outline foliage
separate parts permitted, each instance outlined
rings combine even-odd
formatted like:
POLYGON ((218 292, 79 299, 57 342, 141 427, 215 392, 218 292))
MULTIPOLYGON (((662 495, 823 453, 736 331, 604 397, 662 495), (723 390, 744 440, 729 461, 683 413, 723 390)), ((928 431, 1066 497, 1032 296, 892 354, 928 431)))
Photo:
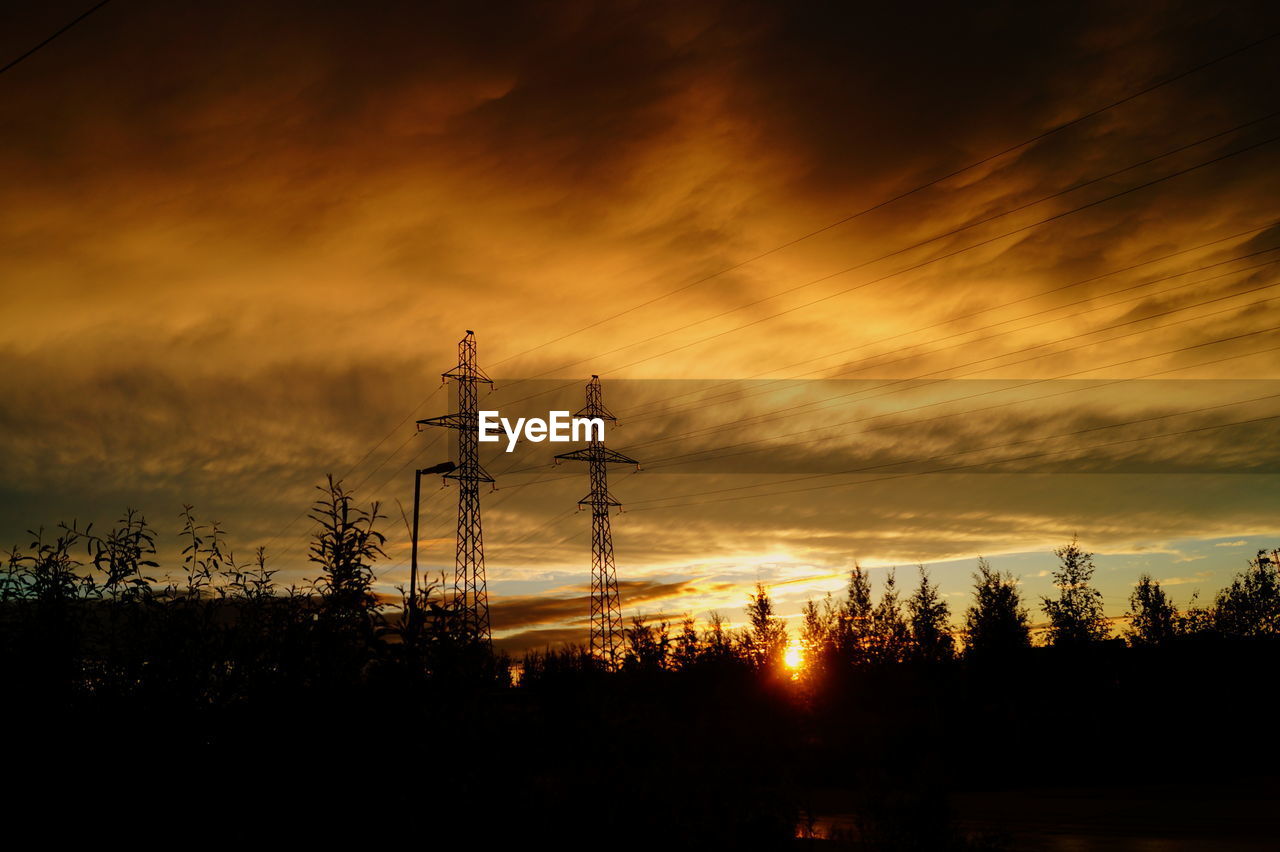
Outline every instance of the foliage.
POLYGON ((1129 599, 1129 625, 1125 638, 1133 645, 1160 645, 1173 639, 1178 633, 1180 617, 1177 607, 1170 601, 1159 583, 1148 574, 1143 573, 1129 599))
POLYGON ((840 628, 837 634, 837 652, 842 658, 855 663, 868 661, 871 653, 871 636, 873 628, 873 610, 871 586, 869 576, 856 561, 846 587, 846 596, 840 621, 840 628))
POLYGON ((1053 572, 1054 585, 1058 588, 1058 599, 1043 597, 1042 608, 1049 620, 1048 637, 1052 645, 1077 645, 1106 640, 1111 630, 1103 612, 1102 594, 1090 584, 1095 568, 1091 554, 1081 548, 1075 538, 1071 543, 1054 551, 1060 562, 1059 569, 1053 572))
POLYGON ((663 621, 655 625, 650 623, 645 615, 637 615, 632 618, 632 626, 625 630, 627 652, 624 665, 632 669, 647 671, 660 671, 667 667, 671 644, 668 622, 663 621))
POLYGON ((937 584, 930 584, 928 573, 924 566, 919 566, 920 584, 908 599, 907 604, 911 642, 909 657, 924 662, 943 662, 954 658, 954 640, 950 630, 950 612, 948 604, 939 597, 937 584))
POLYGON ((1280 637, 1280 549, 1269 552, 1260 551, 1245 570, 1236 576, 1228 587, 1222 590, 1215 600, 1214 625, 1221 634, 1236 637, 1280 637))
POLYGON ((367 511, 354 506, 351 494, 330 476, 326 486, 317 486, 323 495, 314 503, 310 516, 318 528, 311 545, 309 559, 320 567, 322 573, 314 586, 324 602, 324 612, 331 624, 341 629, 364 631, 371 629, 370 615, 379 609, 380 605, 372 591, 374 577, 373 562, 385 555, 381 548, 386 537, 376 529, 376 522, 382 518, 375 502, 367 511))
POLYGON ((775 669, 780 667, 787 643, 787 630, 784 621, 775 615, 773 604, 763 584, 757 583, 755 593, 749 597, 749 602, 746 608, 750 629, 742 638, 744 648, 748 657, 757 669, 775 669))
POLYGON ((967 611, 963 630, 967 654, 974 655, 1006 654, 1030 646, 1030 633, 1029 614, 1022 602, 1016 579, 1011 574, 994 571, 987 560, 980 557, 974 579, 973 603, 967 611))
POLYGON ((898 662, 906 657, 910 642, 910 632, 904 616, 896 585, 895 571, 890 571, 886 578, 881 598, 871 614, 870 629, 867 644, 868 659, 872 662, 882 664, 898 662))

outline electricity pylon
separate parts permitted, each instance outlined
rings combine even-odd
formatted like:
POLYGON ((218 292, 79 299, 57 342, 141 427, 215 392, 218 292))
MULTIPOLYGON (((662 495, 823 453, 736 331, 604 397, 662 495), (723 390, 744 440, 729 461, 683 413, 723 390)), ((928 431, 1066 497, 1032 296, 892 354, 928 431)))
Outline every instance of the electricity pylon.
MULTIPOLYGON (((590 506, 592 514, 591 652, 610 670, 616 670, 623 658, 624 641, 609 514, 610 508, 622 506, 607 490, 607 464, 639 464, 635 460, 606 447, 595 432, 589 432, 592 438, 587 447, 555 456, 557 460, 588 461, 591 492, 577 504, 590 506)), ((594 374, 586 387, 586 406, 575 417, 599 418, 608 423, 616 423, 616 417, 604 406, 599 378, 594 374)))
POLYGON ((476 364, 476 342, 473 330, 468 330, 458 345, 459 364, 442 375, 442 379, 453 379, 457 384, 457 411, 453 413, 418 421, 419 428, 424 425, 447 427, 458 431, 458 458, 455 469, 445 474, 445 478, 457 480, 459 487, 453 605, 461 618, 464 634, 490 645, 491 633, 486 583, 479 492, 480 483, 494 481, 478 462, 478 385, 493 382, 476 364))

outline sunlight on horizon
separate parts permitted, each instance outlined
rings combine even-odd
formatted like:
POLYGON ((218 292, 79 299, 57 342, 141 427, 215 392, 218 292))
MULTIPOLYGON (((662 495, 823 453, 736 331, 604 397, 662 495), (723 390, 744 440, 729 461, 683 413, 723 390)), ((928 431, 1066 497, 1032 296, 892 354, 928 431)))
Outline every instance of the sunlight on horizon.
POLYGON ((783 660, 786 667, 792 671, 792 678, 795 679, 803 669, 805 663, 804 654, 804 650, 798 638, 794 638, 789 641, 784 653, 783 660))

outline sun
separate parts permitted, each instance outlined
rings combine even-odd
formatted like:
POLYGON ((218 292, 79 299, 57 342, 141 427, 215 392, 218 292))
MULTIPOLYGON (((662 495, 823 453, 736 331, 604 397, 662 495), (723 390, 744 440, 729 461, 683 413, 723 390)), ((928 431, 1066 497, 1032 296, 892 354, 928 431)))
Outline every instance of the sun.
POLYGON ((790 669, 794 671, 801 669, 804 664, 804 656, 803 649, 798 642, 793 640, 785 650, 783 658, 784 664, 790 669))

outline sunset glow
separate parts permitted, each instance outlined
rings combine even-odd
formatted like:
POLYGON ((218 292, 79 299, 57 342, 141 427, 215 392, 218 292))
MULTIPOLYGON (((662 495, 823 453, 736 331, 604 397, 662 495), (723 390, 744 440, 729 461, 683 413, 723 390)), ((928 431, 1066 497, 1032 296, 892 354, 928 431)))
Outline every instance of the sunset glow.
POLYGON ((788 644, 784 654, 784 664, 790 669, 797 672, 803 668, 804 664, 804 651, 799 639, 792 639, 788 644))

